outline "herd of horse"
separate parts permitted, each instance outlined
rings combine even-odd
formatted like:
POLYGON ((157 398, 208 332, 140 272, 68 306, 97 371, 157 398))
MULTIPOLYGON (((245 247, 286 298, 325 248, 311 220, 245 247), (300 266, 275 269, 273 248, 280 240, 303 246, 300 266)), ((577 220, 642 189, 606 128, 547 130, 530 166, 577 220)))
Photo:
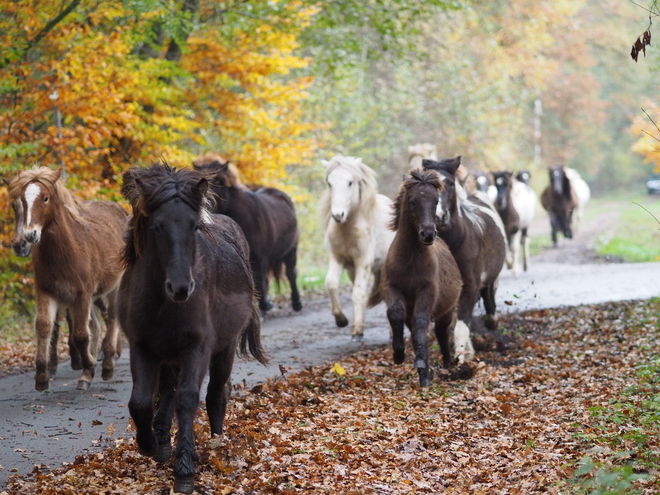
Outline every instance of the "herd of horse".
MULTIPOLYGON (((16 256, 31 256, 36 298, 36 390, 46 390, 56 369, 60 318, 68 321, 71 367, 82 371, 77 389, 88 389, 94 377, 98 356, 102 354, 102 379, 111 379, 121 350, 120 327, 128 338, 133 385, 129 405, 139 451, 163 463, 172 457, 170 430, 175 413, 179 424, 173 468, 175 492, 193 493, 196 459, 193 426, 203 380, 209 373, 206 406, 213 435, 222 433, 234 356, 251 356, 266 365, 268 358, 260 339, 262 318, 274 306, 268 296, 269 278, 286 275, 291 287, 292 310, 303 309, 295 278, 299 232, 293 201, 279 189, 241 184, 236 167, 217 154, 209 153, 194 160, 192 168, 176 169, 163 162, 124 171, 121 192, 132 212, 112 201, 83 201, 64 186, 61 171, 42 167, 21 171, 9 182, 8 191, 16 222, 12 246, 16 256), (97 310, 106 324, 104 336, 97 310)), ((330 261, 325 281, 335 322, 340 328, 349 325, 339 298, 340 278, 345 269, 352 282, 353 340, 362 340, 366 308, 384 300, 391 329, 394 363, 405 361, 404 326, 410 329, 420 386, 428 386, 432 380, 426 332, 433 325, 445 367, 471 360, 474 354, 470 336, 475 305, 483 300, 486 328, 497 328, 495 293, 504 262, 516 273, 522 248, 524 270, 529 269, 527 233, 537 202, 528 174, 467 172, 459 157, 439 160, 433 145, 411 147, 411 168, 394 201, 379 193, 374 171, 358 158, 336 155, 323 163, 326 188, 319 203, 330 261)), ((580 218, 590 189, 574 170, 560 166, 549 169, 550 184, 540 198, 550 217, 554 244, 559 233, 572 238, 572 217, 580 218)))

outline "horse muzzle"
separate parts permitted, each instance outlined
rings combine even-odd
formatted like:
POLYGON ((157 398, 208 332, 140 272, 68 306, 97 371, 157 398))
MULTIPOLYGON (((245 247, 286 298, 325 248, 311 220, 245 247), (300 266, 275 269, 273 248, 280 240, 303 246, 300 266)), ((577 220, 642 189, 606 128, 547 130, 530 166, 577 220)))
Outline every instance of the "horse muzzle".
POLYGON ((420 239, 423 244, 428 246, 433 244, 437 237, 437 232, 434 226, 432 229, 427 227, 420 229, 419 234, 420 239))
POLYGON ((331 213, 332 218, 338 223, 342 223, 345 222, 346 218, 347 217, 345 211, 340 211, 342 212, 335 212, 331 213))
POLYGON ((31 251, 31 246, 24 238, 16 242, 12 242, 12 247, 14 252, 16 256, 21 257, 25 257, 29 256, 31 251))
POLYGON ((30 243, 35 244, 39 242, 41 237, 41 230, 37 228, 32 228, 34 229, 25 230, 24 233, 25 240, 30 243))
POLYGON ((167 280, 165 284, 165 290, 168 298, 174 302, 186 302, 194 291, 195 287, 195 283, 193 279, 188 282, 173 283, 171 280, 167 280))

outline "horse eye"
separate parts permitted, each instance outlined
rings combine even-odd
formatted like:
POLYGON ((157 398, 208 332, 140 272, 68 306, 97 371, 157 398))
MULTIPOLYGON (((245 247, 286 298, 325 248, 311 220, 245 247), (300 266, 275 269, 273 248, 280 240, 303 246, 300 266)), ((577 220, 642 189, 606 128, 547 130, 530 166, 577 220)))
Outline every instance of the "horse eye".
POLYGON ((48 203, 49 199, 49 197, 45 197, 43 201, 44 203, 48 203))
POLYGON ((354 182, 350 181, 349 181, 348 185, 349 187, 353 185, 351 184, 354 182))

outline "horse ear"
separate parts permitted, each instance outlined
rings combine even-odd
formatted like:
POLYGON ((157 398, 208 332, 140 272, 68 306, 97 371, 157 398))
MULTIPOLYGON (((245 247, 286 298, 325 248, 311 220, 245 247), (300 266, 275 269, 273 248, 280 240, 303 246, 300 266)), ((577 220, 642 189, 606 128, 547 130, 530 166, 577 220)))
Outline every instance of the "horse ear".
POLYGON ((63 168, 58 168, 55 172, 55 181, 59 180, 61 177, 63 172, 63 168))
POLYGON ((208 188, 208 180, 205 178, 201 178, 198 182, 194 187, 194 192, 199 195, 200 199, 204 197, 206 195, 208 188))
POLYGON ((321 163, 323 167, 327 169, 330 165, 330 162, 326 160, 321 160, 321 163))
POLYGON ((443 167, 450 172, 455 175, 457 171, 461 164, 461 156, 460 156, 455 157, 455 158, 447 160, 448 161, 443 162, 443 167))

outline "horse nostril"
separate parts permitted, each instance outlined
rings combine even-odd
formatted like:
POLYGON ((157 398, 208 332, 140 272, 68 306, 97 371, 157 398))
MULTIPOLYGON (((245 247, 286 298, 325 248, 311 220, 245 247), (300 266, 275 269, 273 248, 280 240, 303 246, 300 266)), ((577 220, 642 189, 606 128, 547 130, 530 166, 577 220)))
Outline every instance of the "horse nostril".
POLYGON ((188 291, 188 295, 192 294, 195 288, 195 281, 193 280, 192 279, 189 285, 188 291))
POLYGON ((166 291, 169 296, 173 296, 174 294, 174 290, 173 285, 170 280, 166 281, 165 286, 166 291))

